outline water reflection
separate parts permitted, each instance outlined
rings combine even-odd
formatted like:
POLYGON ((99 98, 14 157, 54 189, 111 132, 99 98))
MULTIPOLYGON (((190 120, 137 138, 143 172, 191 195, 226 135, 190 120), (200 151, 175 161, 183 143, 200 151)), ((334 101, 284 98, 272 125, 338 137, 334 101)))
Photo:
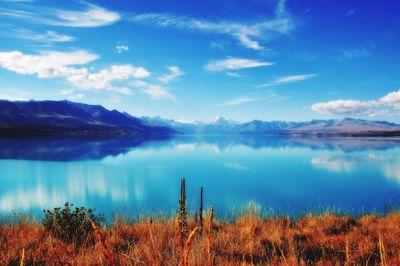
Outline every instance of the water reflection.
POLYGON ((42 209, 60 206, 67 201, 87 207, 94 207, 106 214, 116 211, 136 214, 143 211, 170 211, 176 209, 179 192, 179 179, 185 175, 187 179, 189 207, 196 208, 200 185, 205 187, 205 205, 214 207, 221 216, 250 202, 257 202, 264 210, 271 208, 277 212, 292 215, 306 212, 320 207, 325 208, 332 207, 356 213, 362 211, 383 210, 388 203, 395 205, 400 202, 400 141, 396 139, 335 138, 327 139, 318 138, 226 137, 184 137, 165 140, 97 139, 84 141, 75 139, 47 140, 0 140, 0 210, 7 212, 14 210, 40 213, 42 209))
POLYGON ((209 145, 216 152, 227 151, 231 148, 241 145, 254 149, 271 148, 281 149, 292 148, 308 148, 314 150, 323 150, 332 151, 339 150, 345 152, 350 152, 372 150, 383 150, 392 149, 400 146, 400 139, 393 138, 301 138, 259 136, 179 136, 181 137, 149 138, 142 137, 138 138, 103 138, 91 139, 87 138, 83 139, 77 138, 29 139, 0 139, 0 159, 40 160, 45 161, 70 161, 93 160, 101 160, 108 156, 116 156, 125 154, 135 148, 152 147, 172 147, 179 150, 194 150, 199 146, 209 145))
POLYGON ((363 169, 371 167, 382 171, 383 175, 389 178, 396 179, 400 181, 400 154, 386 153, 378 153, 374 152, 362 153, 357 152, 353 153, 347 153, 331 155, 323 155, 317 156, 311 159, 311 163, 314 167, 327 170, 328 171, 340 173, 348 173, 352 172, 359 171, 363 169))

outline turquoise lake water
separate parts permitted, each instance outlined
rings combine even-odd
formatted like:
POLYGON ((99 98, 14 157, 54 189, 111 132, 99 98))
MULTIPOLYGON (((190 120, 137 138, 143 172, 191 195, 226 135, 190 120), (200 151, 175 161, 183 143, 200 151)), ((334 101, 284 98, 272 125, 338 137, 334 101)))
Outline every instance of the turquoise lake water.
POLYGON ((0 212, 7 214, 28 212, 41 217, 42 210, 62 206, 66 201, 81 206, 96 208, 97 212, 109 215, 116 212, 128 215, 157 212, 171 213, 177 209, 180 179, 186 177, 188 206, 193 210, 197 209, 200 186, 204 187, 204 203, 206 207, 213 206, 220 217, 229 217, 234 209, 239 210, 251 205, 270 215, 294 215, 329 210, 357 214, 368 212, 385 212, 400 206, 400 139, 358 138, 282 138, 262 136, 256 137, 230 137, 226 136, 194 137, 185 136, 166 140, 152 140, 106 139, 88 140, 65 139, 39 140, 0 140, 0 212))

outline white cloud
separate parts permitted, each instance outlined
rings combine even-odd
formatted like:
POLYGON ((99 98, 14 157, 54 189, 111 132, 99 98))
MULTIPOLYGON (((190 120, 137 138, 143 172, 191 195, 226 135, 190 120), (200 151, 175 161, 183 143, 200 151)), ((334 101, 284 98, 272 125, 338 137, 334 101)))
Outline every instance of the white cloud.
POLYGON ((119 54, 121 54, 121 53, 129 51, 129 47, 125 44, 118 44, 115 49, 117 50, 115 51, 119 54))
POLYGON ((64 78, 76 87, 84 89, 107 90, 113 91, 124 94, 131 94, 130 90, 125 87, 115 86, 112 82, 126 80, 133 78, 145 78, 151 75, 144 67, 135 67, 128 64, 124 65, 113 65, 108 68, 95 73, 90 72, 87 67, 82 67, 78 68, 73 66, 87 64, 98 58, 98 56, 83 50, 69 52, 59 52, 55 51, 43 52, 37 55, 26 55, 19 51, 5 52, 0 52, 0 66, 8 70, 21 74, 29 74, 36 75, 40 78, 64 78))
POLYGON ((264 100, 266 98, 260 97, 240 97, 232 99, 226 101, 219 105, 224 106, 234 106, 246 103, 258 101, 264 100))
POLYGON ((336 100, 325 102, 317 103, 312 105, 311 108, 313 111, 325 114, 338 115, 367 115, 372 117, 376 116, 380 116, 396 114, 400 111, 400 90, 389 93, 376 100, 362 101, 347 99, 336 100))
POLYGON ((235 22, 220 21, 218 22, 209 21, 202 19, 171 14, 159 13, 150 13, 135 15, 132 19, 133 22, 143 22, 152 24, 163 27, 168 27, 186 30, 192 30, 228 35, 237 40, 245 47, 256 50, 260 50, 264 48, 260 43, 260 41, 271 37, 276 34, 288 34, 294 27, 293 20, 285 9, 285 1, 279 0, 276 10, 274 18, 263 20, 257 23, 235 22))
POLYGON ((141 67, 137 68, 130 65, 112 65, 109 69, 105 69, 100 71, 96 73, 89 73, 86 69, 80 73, 76 73, 67 77, 68 81, 77 87, 91 89, 107 89, 116 91, 125 94, 130 94, 129 90, 125 88, 121 88, 112 86, 111 82, 121 80, 126 80, 132 78, 147 78, 150 74, 148 71, 141 67))
POLYGON ((264 62, 256 60, 240 58, 236 58, 232 57, 225 59, 212 61, 205 66, 205 69, 209 71, 218 71, 231 70, 235 70, 247 68, 252 68, 266 66, 270 66, 274 64, 275 63, 268 62, 264 62))
POLYGON ((11 71, 21 74, 35 74, 41 78, 45 78, 64 77, 84 70, 70 67, 72 65, 79 65, 86 64, 98 58, 98 55, 82 50, 77 50, 70 52, 56 52, 58 51, 43 52, 37 55, 26 55, 19 51, 4 52, 0 52, 0 66, 11 71))
POLYGON ((169 99, 176 102, 176 97, 169 92, 168 89, 164 88, 164 87, 148 83, 148 82, 143 81, 139 80, 136 80, 132 82, 132 86, 139 87, 142 93, 149 95, 152 99, 156 100, 164 98, 169 99))
POLYGON ((160 81, 167 84, 171 82, 173 80, 180 76, 184 75, 185 73, 177 66, 170 66, 166 68, 170 71, 170 73, 163 76, 159 78, 160 81))
POLYGON ((374 107, 376 107, 376 101, 367 101, 345 100, 336 100, 320 103, 315 104, 310 107, 314 111, 327 114, 346 115, 366 115, 370 114, 374 107))
POLYGON ((269 83, 257 86, 258 87, 270 87, 275 86, 292 83, 306 80, 314 77, 318 75, 314 74, 306 74, 304 75, 292 75, 279 78, 269 83))
POLYGON ((49 25, 69 27, 95 27, 108 25, 118 21, 121 17, 117 12, 110 11, 98 6, 89 4, 91 5, 86 5, 86 9, 82 11, 50 8, 45 6, 17 6, 22 9, 18 9, 8 6, 5 8, 0 8, 0 16, 9 17, 22 20, 24 22, 49 25))

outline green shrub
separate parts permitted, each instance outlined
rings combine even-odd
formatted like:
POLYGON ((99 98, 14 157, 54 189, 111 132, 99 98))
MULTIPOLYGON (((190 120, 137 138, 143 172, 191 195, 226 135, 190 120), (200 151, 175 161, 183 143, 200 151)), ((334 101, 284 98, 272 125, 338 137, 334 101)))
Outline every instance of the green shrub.
POLYGON ((93 241, 93 235, 92 233, 93 229, 88 219, 90 219, 100 226, 105 220, 104 215, 95 216, 94 209, 87 209, 83 207, 77 208, 73 208, 73 204, 69 204, 67 201, 63 209, 59 208, 54 208, 53 212, 49 210, 44 210, 45 215, 43 219, 42 223, 47 230, 55 237, 66 243, 75 243, 78 247, 89 241, 91 244, 93 241))

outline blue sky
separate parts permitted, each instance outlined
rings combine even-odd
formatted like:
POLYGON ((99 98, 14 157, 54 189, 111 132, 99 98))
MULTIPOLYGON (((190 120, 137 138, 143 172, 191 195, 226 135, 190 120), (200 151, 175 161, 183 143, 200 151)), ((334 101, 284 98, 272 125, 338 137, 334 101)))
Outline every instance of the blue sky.
POLYGON ((14 100, 58 100, 65 99, 93 104, 101 104, 108 108, 126 111, 137 116, 159 116, 187 121, 196 120, 209 121, 220 115, 240 122, 255 119, 272 120, 303 120, 327 118, 355 117, 400 122, 400 66, 400 22, 398 1, 361 1, 263 0, 231 1, 227 0, 179 1, 76 1, 0 0, 0 98, 14 100))

